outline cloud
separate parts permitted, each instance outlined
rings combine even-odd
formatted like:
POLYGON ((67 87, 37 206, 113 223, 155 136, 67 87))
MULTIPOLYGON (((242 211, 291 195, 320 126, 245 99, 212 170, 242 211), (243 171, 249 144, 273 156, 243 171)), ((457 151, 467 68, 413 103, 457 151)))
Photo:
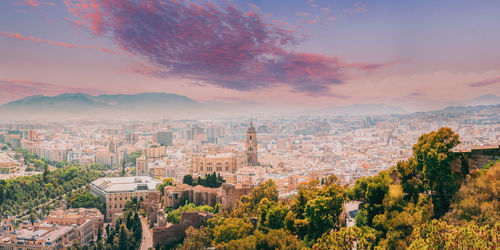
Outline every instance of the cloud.
POLYGON ((260 10, 261 8, 260 7, 256 5, 251 3, 247 3, 247 5, 251 8, 255 9, 256 10, 260 10))
POLYGON ((362 2, 355 2, 354 4, 353 2, 353 7, 354 8, 345 10, 343 11, 352 15, 360 13, 366 13, 368 11, 367 6, 368 5, 362 2))
POLYGON ((35 81, 31 81, 15 79, 0 79, 0 103, 4 103, 18 99, 26 96, 37 95, 56 95, 64 93, 83 93, 95 95, 98 94, 104 94, 108 92, 106 91, 96 89, 82 88, 74 88, 65 86, 61 86, 42 82, 35 81))
POLYGON ((65 4, 70 12, 75 16, 74 22, 96 35, 112 38, 119 47, 133 54, 147 59, 149 63, 133 68, 134 71, 165 78, 175 76, 202 82, 219 87, 243 91, 250 91, 282 85, 289 86, 292 90, 312 95, 328 95, 332 86, 343 83, 348 78, 347 73, 348 69, 365 70, 361 67, 352 67, 335 57, 289 51, 290 47, 299 43, 298 35, 286 25, 266 22, 264 18, 255 12, 243 12, 233 5, 220 6, 209 3, 198 4, 172 0, 157 0, 145 1, 123 0, 66 0, 65 4))
POLYGON ((228 104, 240 104, 253 105, 257 105, 261 104, 261 103, 243 98, 235 97, 220 96, 212 98, 211 102, 221 103, 228 104))
POLYGON ((87 49, 94 50, 102 52, 114 54, 118 54, 119 53, 115 51, 110 49, 100 47, 84 45, 80 45, 69 43, 61 42, 57 42, 49 40, 45 40, 41 38, 34 37, 28 36, 24 36, 20 34, 16 33, 6 32, 0 32, 0 36, 2 37, 6 37, 21 40, 31 41, 56 46, 68 48, 74 48, 87 49))
POLYGON ((496 77, 498 78, 493 78, 481 81, 475 82, 468 84, 469 87, 481 87, 488 86, 494 84, 500 83, 500 77, 496 77))
POLYGON ((301 23, 310 24, 316 24, 318 21, 314 19, 310 20, 305 20, 303 19, 298 21, 301 23))
POLYGON ((36 8, 43 5, 52 6, 56 5, 52 2, 43 1, 33 0, 22 0, 24 1, 19 1, 18 4, 28 6, 32 8, 36 8))
POLYGON ((308 12, 296 12, 295 15, 300 16, 304 16, 302 17, 308 16, 311 14, 308 12))

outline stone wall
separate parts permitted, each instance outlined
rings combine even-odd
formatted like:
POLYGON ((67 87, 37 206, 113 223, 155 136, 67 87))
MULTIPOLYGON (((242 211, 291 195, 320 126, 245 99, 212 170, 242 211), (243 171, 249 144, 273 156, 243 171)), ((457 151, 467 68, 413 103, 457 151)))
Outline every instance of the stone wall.
POLYGON ((206 224, 207 220, 213 217, 212 213, 202 212, 184 212, 181 216, 181 220, 179 224, 172 224, 170 223, 164 227, 157 227, 153 228, 153 246, 156 246, 157 244, 164 245, 172 245, 181 242, 186 235, 185 232, 188 227, 192 226, 196 228, 206 224))
POLYGON ((452 163, 452 168, 463 171, 468 169, 468 171, 482 168, 482 167, 490 162, 494 162, 500 159, 500 146, 498 147, 485 148, 471 149, 470 151, 460 152, 454 152, 456 159, 452 163))
POLYGON ((176 208, 184 204, 184 202, 194 203, 196 205, 208 205, 213 207, 217 204, 221 204, 223 210, 229 210, 234 208, 237 200, 239 200, 242 195, 246 195, 250 193, 251 187, 225 183, 219 188, 209 188, 201 186, 197 186, 193 187, 185 184, 181 184, 176 186, 167 186, 164 190, 164 206, 169 207, 176 208))

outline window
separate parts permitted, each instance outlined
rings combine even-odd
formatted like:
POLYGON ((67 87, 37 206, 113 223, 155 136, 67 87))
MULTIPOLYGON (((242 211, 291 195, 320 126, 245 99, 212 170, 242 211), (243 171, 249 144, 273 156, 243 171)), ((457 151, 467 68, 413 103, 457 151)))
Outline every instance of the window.
POLYGON ((200 171, 203 171, 203 166, 200 166, 200 171))
POLYGON ((222 167, 219 167, 218 165, 217 170, 218 171, 222 171, 222 167))
POLYGON ((227 165, 225 168, 226 173, 228 170, 229 172, 229 167, 227 165))
POLYGON ((252 135, 251 136, 250 134, 249 139, 252 140, 252 135))

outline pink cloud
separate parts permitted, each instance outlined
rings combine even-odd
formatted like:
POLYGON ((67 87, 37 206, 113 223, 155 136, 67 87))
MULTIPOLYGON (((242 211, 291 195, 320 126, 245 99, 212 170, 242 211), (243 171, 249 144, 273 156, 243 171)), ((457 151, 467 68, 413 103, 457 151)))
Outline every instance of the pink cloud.
POLYGON ((260 7, 256 5, 251 3, 247 3, 248 6, 256 10, 260 10, 261 8, 260 7))
POLYGON ((310 24, 315 24, 319 21, 312 19, 314 20, 305 20, 303 19, 298 21, 301 23, 310 24))
POLYGON ((28 6, 32 8, 36 8, 42 5, 52 6, 56 5, 52 2, 41 1, 35 0, 22 0, 24 1, 20 1, 19 4, 22 5, 28 6))
POLYGON ((482 87, 491 85, 500 83, 500 77, 496 77, 498 78, 493 78, 481 81, 470 83, 467 85, 470 87, 482 87))
POLYGON ((21 40, 30 41, 62 47, 69 48, 73 48, 88 49, 114 54, 118 54, 118 52, 108 49, 99 47, 84 45, 80 45, 69 43, 61 42, 57 42, 49 40, 45 40, 41 38, 34 37, 28 36, 24 36, 20 34, 16 33, 6 32, 0 32, 0 36, 5 37, 21 40))
POLYGON ((172 0, 155 0, 145 1, 123 0, 66 0, 65 4, 75 17, 75 23, 87 29, 95 35, 109 37, 121 48, 131 53, 148 59, 148 63, 133 68, 132 70, 157 77, 166 78, 174 76, 181 77, 223 88, 246 91, 285 85, 296 91, 312 95, 329 95, 331 86, 344 83, 347 69, 372 70, 376 65, 362 67, 340 62, 338 58, 313 54, 290 52, 286 49, 298 43, 297 33, 282 21, 269 23, 256 12, 243 12, 233 5, 219 6, 209 3, 202 4, 188 3, 172 0))

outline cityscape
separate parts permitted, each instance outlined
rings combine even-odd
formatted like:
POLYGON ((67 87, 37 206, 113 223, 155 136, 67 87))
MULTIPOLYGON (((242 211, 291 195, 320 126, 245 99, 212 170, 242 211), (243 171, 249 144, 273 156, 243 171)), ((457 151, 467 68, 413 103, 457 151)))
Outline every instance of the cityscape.
POLYGON ((500 33, 495 31, 500 3, 491 0, 406 3, 335 0, 274 1, 76 0, 7 0, 0 4, 0 249, 24 250, 79 249, 385 249, 496 249, 500 248, 500 70, 498 66, 500 33), (472 21, 461 20, 461 14, 472 21))

